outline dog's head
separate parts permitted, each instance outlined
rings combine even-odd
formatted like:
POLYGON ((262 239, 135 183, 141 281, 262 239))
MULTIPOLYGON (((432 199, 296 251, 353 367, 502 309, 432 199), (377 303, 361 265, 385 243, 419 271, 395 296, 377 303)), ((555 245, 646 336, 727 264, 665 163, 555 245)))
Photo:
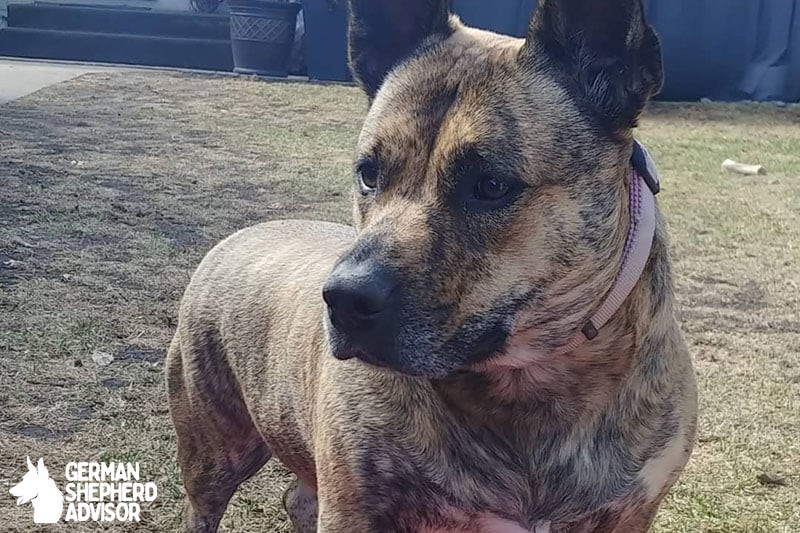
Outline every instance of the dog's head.
POLYGON ((516 39, 468 28, 449 13, 447 0, 351 0, 350 57, 354 74, 371 102, 358 144, 355 165, 355 218, 359 239, 339 261, 324 288, 331 348, 338 358, 355 357, 411 375, 444 376, 456 370, 487 365, 518 366, 566 345, 601 303, 618 270, 627 228, 627 182, 633 127, 646 102, 662 85, 661 53, 657 37, 644 18, 641 0, 540 0, 526 39, 516 39))

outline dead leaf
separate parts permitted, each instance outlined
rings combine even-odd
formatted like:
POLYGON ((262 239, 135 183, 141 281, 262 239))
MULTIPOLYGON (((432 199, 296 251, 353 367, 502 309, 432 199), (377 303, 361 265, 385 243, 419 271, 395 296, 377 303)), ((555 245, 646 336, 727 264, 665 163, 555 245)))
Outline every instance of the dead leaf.
POLYGON ((786 478, 775 474, 764 473, 757 475, 757 479, 760 484, 770 486, 786 486, 787 484, 786 478))

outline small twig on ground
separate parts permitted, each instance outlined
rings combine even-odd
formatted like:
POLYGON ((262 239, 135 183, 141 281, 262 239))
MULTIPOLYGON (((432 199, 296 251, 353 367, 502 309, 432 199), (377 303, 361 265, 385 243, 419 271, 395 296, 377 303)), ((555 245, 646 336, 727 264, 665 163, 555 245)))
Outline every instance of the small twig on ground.
POLYGON ((17 236, 15 236, 11 238, 12 242, 21 246, 28 248, 36 248, 37 246, 17 236))

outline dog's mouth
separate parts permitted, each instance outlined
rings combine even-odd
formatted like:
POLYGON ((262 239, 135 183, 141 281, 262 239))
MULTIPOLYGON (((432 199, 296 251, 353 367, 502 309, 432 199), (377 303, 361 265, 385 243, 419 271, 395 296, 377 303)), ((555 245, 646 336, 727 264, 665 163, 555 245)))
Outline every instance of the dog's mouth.
POLYGON ((502 321, 477 324, 473 322, 464 325, 443 342, 435 343, 436 335, 425 331, 424 326, 416 327, 408 326, 405 331, 387 332, 379 346, 366 345, 350 335, 339 330, 327 316, 325 322, 329 349, 335 358, 342 361, 356 359, 375 367, 392 370, 410 376, 419 377, 440 378, 462 369, 467 368, 491 358, 501 353, 507 343, 508 332, 502 321))
POLYGON ((346 360, 357 359, 369 365, 379 368, 390 370, 394 370, 403 373, 409 373, 402 369, 386 363, 380 356, 370 354, 370 352, 356 348, 353 348, 338 352, 333 351, 333 355, 339 360, 345 361, 346 360))
POLYGON ((343 361, 354 359, 359 359, 370 363, 379 359, 376 357, 371 357, 368 351, 357 346, 344 335, 336 330, 334 326, 329 329, 328 334, 328 340, 332 355, 337 359, 343 361))
POLYGON ((329 318, 326 318, 326 327, 329 347, 332 355, 337 359, 343 361, 357 359, 376 367, 393 370, 406 373, 402 365, 394 364, 396 358, 391 354, 382 352, 375 349, 370 349, 361 345, 346 334, 339 331, 329 318))

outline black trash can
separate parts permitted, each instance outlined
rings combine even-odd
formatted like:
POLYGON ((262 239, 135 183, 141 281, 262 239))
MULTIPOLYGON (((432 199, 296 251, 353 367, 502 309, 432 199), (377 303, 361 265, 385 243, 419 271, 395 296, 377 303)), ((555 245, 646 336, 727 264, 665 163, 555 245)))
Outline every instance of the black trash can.
POLYGON ((235 72, 280 77, 286 77, 288 73, 290 55, 294 39, 297 17, 301 7, 299 3, 275 2, 260 0, 229 0, 231 41, 235 72))
POLYGON ((305 46, 306 60, 309 78, 313 80, 336 81, 348 81, 352 80, 347 58, 348 4, 347 0, 302 0, 305 29, 305 46))

